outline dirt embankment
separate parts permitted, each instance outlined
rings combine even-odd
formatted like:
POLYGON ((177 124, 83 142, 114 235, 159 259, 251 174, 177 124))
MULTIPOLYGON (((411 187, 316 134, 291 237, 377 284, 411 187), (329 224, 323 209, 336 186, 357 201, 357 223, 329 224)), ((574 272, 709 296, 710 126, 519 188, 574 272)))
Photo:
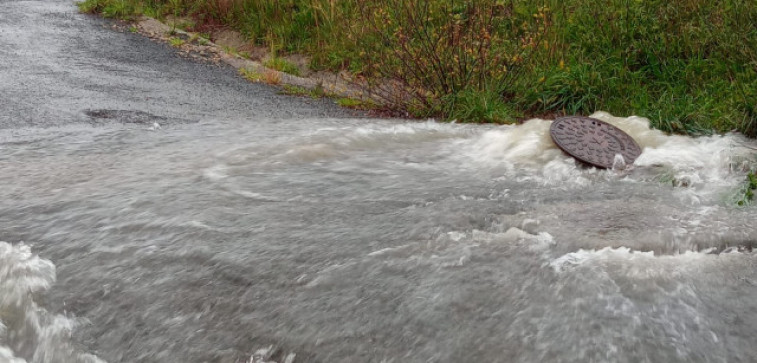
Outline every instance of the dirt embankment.
POLYGON ((182 30, 174 24, 180 23, 180 19, 175 20, 170 18, 164 23, 150 17, 142 17, 131 26, 131 31, 138 32, 153 39, 166 42, 177 48, 184 56, 200 60, 227 64, 238 70, 240 74, 249 80, 287 87, 290 93, 314 96, 324 96, 347 99, 344 106, 356 106, 375 105, 377 100, 371 93, 347 72, 314 72, 308 68, 309 61, 307 57, 295 54, 279 57, 288 64, 296 67, 294 74, 272 68, 266 65, 275 58, 267 48, 254 45, 237 32, 225 29, 214 32, 209 36, 182 30))

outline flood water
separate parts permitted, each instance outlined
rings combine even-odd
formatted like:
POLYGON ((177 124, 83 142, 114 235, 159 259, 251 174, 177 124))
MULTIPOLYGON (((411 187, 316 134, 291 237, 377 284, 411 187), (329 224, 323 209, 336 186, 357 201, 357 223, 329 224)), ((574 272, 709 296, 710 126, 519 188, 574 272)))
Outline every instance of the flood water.
POLYGON ((623 170, 600 170, 579 165, 550 142, 548 120, 531 120, 520 126, 485 126, 387 120, 310 118, 206 119, 194 124, 77 124, 51 129, 0 130, 0 346, 0 361, 21 362, 757 362, 757 292, 755 206, 735 206, 748 167, 754 165, 755 143, 735 135, 694 138, 664 135, 648 128, 646 119, 613 117, 601 112, 594 115, 630 133, 644 150, 634 165, 623 170))

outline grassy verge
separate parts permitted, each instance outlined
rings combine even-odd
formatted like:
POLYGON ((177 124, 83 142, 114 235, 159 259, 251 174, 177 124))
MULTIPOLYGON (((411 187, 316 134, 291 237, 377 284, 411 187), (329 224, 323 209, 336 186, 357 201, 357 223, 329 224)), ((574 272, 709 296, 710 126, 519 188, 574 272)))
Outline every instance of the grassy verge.
MULTIPOLYGON (((280 54, 296 52, 311 56, 311 69, 348 70, 367 81, 382 94, 387 106, 419 116, 434 116, 462 121, 504 123, 539 114, 588 114, 600 109, 619 115, 635 114, 649 118, 655 127, 668 132, 694 134, 739 130, 750 136, 757 136, 757 2, 746 0, 610 0, 603 2, 584 0, 418 0, 86 0, 79 5, 81 10, 126 19, 142 14, 155 17, 190 16, 192 30, 205 32, 223 26, 238 30, 251 40, 280 54)), ((287 64, 271 64, 282 71, 287 64)))

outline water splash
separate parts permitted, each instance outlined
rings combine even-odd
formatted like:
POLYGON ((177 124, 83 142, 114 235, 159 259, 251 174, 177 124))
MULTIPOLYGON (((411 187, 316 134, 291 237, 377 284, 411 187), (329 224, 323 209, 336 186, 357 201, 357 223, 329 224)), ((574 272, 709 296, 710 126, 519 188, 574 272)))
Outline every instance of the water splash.
POLYGON ((732 187, 742 178, 744 163, 748 163, 754 151, 746 146, 752 142, 737 134, 731 134, 696 138, 674 135, 667 135, 650 127, 649 120, 641 117, 616 117, 604 112, 596 112, 590 116, 618 127, 635 139, 643 151, 633 165, 625 165, 625 160, 616 160, 615 165, 611 170, 600 170, 582 165, 564 153, 552 142, 549 131, 550 120, 532 119, 521 125, 502 127, 486 131, 463 142, 459 145, 465 155, 478 166, 501 172, 506 175, 546 185, 562 185, 583 186, 595 181, 604 181, 617 177, 628 177, 632 180, 651 181, 662 177, 679 182, 678 186, 697 187, 710 186, 710 191, 721 190, 716 187, 732 187))
POLYGON ((620 171, 626 169, 627 165, 626 161, 625 160, 621 154, 616 154, 614 158, 613 164, 611 169, 614 171, 620 171))
POLYGON ((72 332, 76 325, 76 321, 61 315, 55 315, 48 312, 34 301, 35 296, 51 287, 56 280, 55 267, 51 261, 43 259, 31 252, 31 248, 23 243, 14 245, 0 241, 0 360, 15 363, 27 362, 32 363, 50 363, 61 362, 84 363, 103 363, 103 361, 92 355, 78 352, 70 343, 72 332))

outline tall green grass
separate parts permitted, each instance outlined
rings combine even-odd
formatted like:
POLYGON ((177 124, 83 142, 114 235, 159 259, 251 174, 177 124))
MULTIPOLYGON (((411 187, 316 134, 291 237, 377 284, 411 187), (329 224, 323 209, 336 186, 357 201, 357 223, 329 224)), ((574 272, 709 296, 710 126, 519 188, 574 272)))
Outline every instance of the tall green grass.
POLYGON ((634 114, 650 118, 653 126, 668 132, 698 134, 736 130, 757 137, 757 3, 752 0, 609 0, 601 2, 586 0, 266 0, 87 0, 80 4, 82 11, 99 12, 112 17, 126 18, 143 13, 153 16, 182 15, 194 17, 197 31, 208 31, 222 26, 236 29, 256 43, 269 47, 276 53, 300 52, 311 56, 313 69, 348 70, 378 86, 393 88, 386 93, 387 105, 421 116, 437 116, 475 122, 509 122, 522 117, 545 114, 588 114, 601 109, 620 115, 634 114))
POLYGON ((655 127, 671 132, 700 133, 738 129, 755 137, 755 121, 754 106, 757 101, 757 2, 741 0, 647 0, 643 1, 614 0, 595 5, 588 1, 575 0, 555 4, 553 42, 560 48, 534 67, 534 76, 540 75, 533 87, 521 87, 526 92, 523 103, 533 112, 559 111, 564 110, 569 113, 589 113, 599 108, 618 114, 637 114, 649 117, 655 127))

